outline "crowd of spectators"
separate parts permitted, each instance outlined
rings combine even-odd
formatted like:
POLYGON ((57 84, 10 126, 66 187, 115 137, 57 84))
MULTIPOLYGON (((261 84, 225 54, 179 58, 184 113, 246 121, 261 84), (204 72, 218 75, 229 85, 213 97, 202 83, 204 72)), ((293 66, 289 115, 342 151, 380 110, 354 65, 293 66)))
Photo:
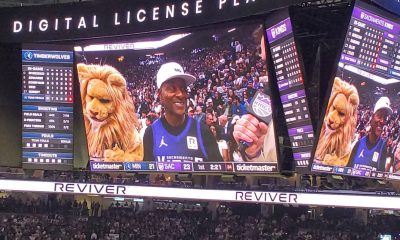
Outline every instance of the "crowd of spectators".
POLYGON ((24 206, 13 198, 0 198, 0 239, 27 239, 31 240, 42 239, 122 239, 164 239, 168 240, 181 239, 199 239, 203 240, 220 239, 236 239, 307 240, 319 239, 336 240, 378 239, 378 234, 398 234, 399 217, 391 216, 369 215, 367 223, 349 214, 344 215, 340 212, 354 212, 354 209, 332 209, 317 216, 308 214, 306 212, 294 214, 293 208, 285 207, 283 212, 265 214, 261 215, 259 208, 254 211, 254 205, 244 205, 239 208, 232 208, 227 204, 221 204, 214 213, 209 212, 206 205, 197 208, 187 207, 181 203, 164 207, 156 207, 151 211, 143 209, 139 210, 137 206, 125 204, 113 205, 101 212, 101 216, 89 214, 76 215, 72 212, 66 211, 53 211, 48 203, 43 205, 44 211, 32 211, 28 202, 24 206))
MULTIPOLYGON (((49 198, 45 200, 44 198, 35 198, 24 200, 10 196, 6 197, 0 197, 0 212, 26 213, 35 214, 47 214, 51 215, 58 214, 80 216, 89 216, 89 208, 88 204, 85 200, 81 202, 76 201, 67 201, 53 198, 49 198)), ((98 216, 100 208, 100 203, 96 202, 92 202, 90 207, 92 216, 98 216)))

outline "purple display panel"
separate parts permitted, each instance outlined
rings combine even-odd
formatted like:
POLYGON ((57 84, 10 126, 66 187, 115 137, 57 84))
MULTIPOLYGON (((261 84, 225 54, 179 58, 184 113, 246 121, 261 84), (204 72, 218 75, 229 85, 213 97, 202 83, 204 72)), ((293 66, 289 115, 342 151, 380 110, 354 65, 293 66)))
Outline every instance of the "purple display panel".
POLYGON ((349 70, 358 75, 366 77, 380 84, 386 85, 400 82, 400 62, 399 41, 400 25, 395 22, 377 15, 369 10, 356 6, 353 11, 345 42, 339 64, 339 67, 349 70))
POLYGON ((355 7, 352 14, 352 17, 365 21, 366 23, 376 27, 384 31, 389 31, 390 33, 397 34, 400 32, 400 25, 394 22, 379 16, 369 11, 362 9, 358 7, 355 7))
POLYGON ((269 42, 271 43, 276 41, 290 34, 292 34, 292 27, 290 18, 286 18, 286 19, 271 27, 267 29, 267 37, 269 42))
POLYGON ((293 156, 297 167, 308 167, 310 159, 314 136, 307 99, 304 89, 303 77, 296 46, 293 35, 292 27, 290 18, 286 18, 278 23, 271 26, 267 26, 266 34, 270 46, 270 50, 276 75, 278 87, 286 121, 288 127, 288 131, 293 151, 293 156))
POLYGON ((186 172, 191 172, 193 168, 191 162, 182 162, 184 163, 176 162, 157 162, 157 169, 158 171, 175 172, 179 172, 183 171, 186 172))

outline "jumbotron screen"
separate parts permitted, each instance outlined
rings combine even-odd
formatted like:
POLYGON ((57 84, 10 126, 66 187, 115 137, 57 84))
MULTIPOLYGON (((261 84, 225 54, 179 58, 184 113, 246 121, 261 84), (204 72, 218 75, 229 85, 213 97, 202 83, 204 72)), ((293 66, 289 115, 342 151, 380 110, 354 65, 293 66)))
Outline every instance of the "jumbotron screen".
POLYGON ((138 37, 130 37, 83 43, 76 47, 77 63, 91 171, 147 171, 241 173, 278 173, 278 163, 275 134, 272 117, 273 110, 270 96, 266 94, 268 87, 268 75, 262 43, 263 28, 261 23, 250 22, 246 23, 218 25, 203 29, 174 32, 165 32, 138 37))
POLYGON ((400 105, 400 26, 399 21, 391 17, 389 13, 385 12, 361 2, 356 2, 352 14, 337 70, 323 120, 311 170, 314 171, 363 177, 380 178, 399 178, 400 168, 400 140, 399 123, 400 118, 398 109, 400 105))

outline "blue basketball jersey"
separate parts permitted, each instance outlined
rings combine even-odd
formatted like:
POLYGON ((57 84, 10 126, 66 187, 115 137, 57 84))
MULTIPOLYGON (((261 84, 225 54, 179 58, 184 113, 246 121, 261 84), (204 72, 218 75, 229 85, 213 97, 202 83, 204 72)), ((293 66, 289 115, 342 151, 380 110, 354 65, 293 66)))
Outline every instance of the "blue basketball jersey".
POLYGON ((380 161, 382 152, 385 145, 385 141, 381 138, 379 138, 377 142, 373 148, 372 149, 368 149, 367 144, 367 140, 368 136, 361 138, 359 144, 356 154, 354 157, 353 166, 356 169, 362 169, 376 171, 380 165, 380 161))
POLYGON ((187 161, 198 162, 202 162, 207 160, 207 154, 204 146, 200 128, 201 126, 199 121, 195 121, 192 117, 188 117, 186 125, 182 132, 176 136, 169 133, 164 127, 161 121, 161 119, 157 119, 152 125, 153 133, 153 154, 155 158, 155 161, 166 162, 183 162, 187 161))

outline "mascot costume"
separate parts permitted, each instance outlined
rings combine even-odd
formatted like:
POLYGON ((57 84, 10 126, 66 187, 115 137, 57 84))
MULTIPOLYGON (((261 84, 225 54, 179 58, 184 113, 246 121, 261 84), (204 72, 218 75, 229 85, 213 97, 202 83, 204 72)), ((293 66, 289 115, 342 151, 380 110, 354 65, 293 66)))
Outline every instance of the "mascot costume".
POLYGON ((88 142, 89 156, 92 158, 99 158, 105 161, 142 161, 144 153, 143 146, 140 136, 137 130, 138 123, 133 102, 127 90, 127 86, 125 78, 115 68, 105 65, 87 65, 82 63, 77 65, 80 86, 86 133, 88 142))
POLYGON ((357 119, 357 110, 359 103, 359 97, 357 89, 352 85, 344 81, 339 78, 335 78, 331 94, 324 118, 324 122, 321 130, 317 149, 315 155, 315 160, 325 165, 346 166, 348 162, 351 151, 352 144, 356 129, 357 119))

